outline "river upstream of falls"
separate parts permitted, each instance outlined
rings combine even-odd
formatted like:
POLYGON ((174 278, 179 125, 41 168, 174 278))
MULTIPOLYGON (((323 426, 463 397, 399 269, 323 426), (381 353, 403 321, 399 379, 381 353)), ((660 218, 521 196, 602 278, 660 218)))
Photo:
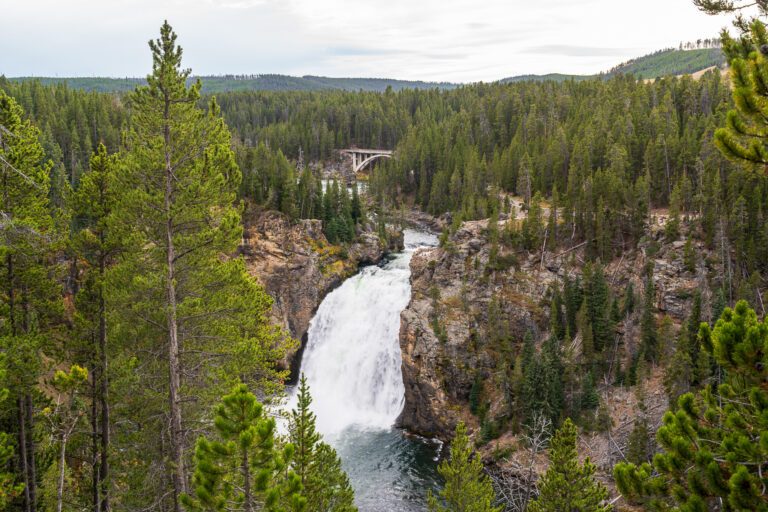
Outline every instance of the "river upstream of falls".
MULTIPOLYGON (((361 512, 396 512, 425 511, 428 488, 435 494, 443 485, 436 468, 441 444, 406 435, 392 426, 403 407, 404 397, 399 340, 400 314, 410 301, 409 262, 417 248, 437 245, 437 237, 424 232, 406 229, 404 233, 405 249, 378 266, 367 266, 328 295, 320 305, 309 327, 307 343, 301 363, 301 371, 306 377, 313 400, 311 408, 317 417, 317 426, 325 441, 337 450, 355 492, 355 504, 361 512)), ((289 389, 289 406, 293 408, 295 389, 289 389)))

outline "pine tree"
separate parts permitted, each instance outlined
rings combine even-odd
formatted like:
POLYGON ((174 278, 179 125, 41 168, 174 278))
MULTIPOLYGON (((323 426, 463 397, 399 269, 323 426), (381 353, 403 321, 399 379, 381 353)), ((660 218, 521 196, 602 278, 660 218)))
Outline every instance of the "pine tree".
POLYGON ((572 337, 576 336, 578 329, 577 319, 578 313, 582 305, 582 295, 581 282, 578 276, 571 280, 567 273, 564 278, 564 289, 566 316, 567 329, 572 337))
POLYGON ((634 282, 630 281, 628 286, 626 290, 622 312, 624 317, 625 317, 633 313, 635 304, 634 282))
POLYGON ((688 350, 683 341, 682 335, 678 339, 678 346, 673 356, 671 361, 665 370, 663 382, 665 392, 669 400, 673 407, 677 404, 678 398, 690 390, 693 379, 693 367, 688 350))
POLYGON ((209 440, 202 437, 198 439, 194 455, 196 466, 192 481, 194 498, 185 494, 181 496, 181 501, 189 510, 208 511, 222 511, 236 509, 251 512, 262 510, 273 512, 297 512, 305 510, 307 500, 301 494, 301 479, 288 467, 295 452, 293 444, 287 444, 281 448, 277 447, 275 419, 267 417, 262 405, 243 383, 222 398, 222 403, 215 408, 214 426, 219 439, 209 440))
POLYGON ((609 317, 609 308, 610 292, 602 266, 599 261, 593 267, 585 268, 584 277, 584 290, 587 318, 589 323, 592 327, 595 352, 599 354, 612 340, 612 334, 610 330, 609 317))
MULTIPOLYGON (((213 98, 205 112, 197 106, 201 85, 199 80, 189 88, 185 84, 190 72, 181 68, 182 49, 176 45, 176 35, 166 21, 161 28, 159 40, 149 42, 153 58, 153 73, 147 77, 147 86, 138 87, 130 96, 133 126, 129 136, 130 150, 118 176, 120 201, 114 213, 131 237, 126 240, 132 246, 112 274, 113 300, 130 305, 121 312, 119 337, 129 343, 139 339, 150 356, 141 366, 154 386, 147 388, 127 380, 132 398, 141 398, 168 412, 143 418, 144 428, 156 431, 156 439, 147 438, 156 459, 164 460, 171 478, 173 509, 180 512, 179 496, 187 492, 188 418, 201 417, 220 394, 221 386, 230 386, 238 379, 268 391, 274 388, 279 377, 272 362, 280 358, 287 344, 278 342, 283 336, 266 323, 271 300, 247 273, 242 258, 222 259, 222 255, 233 254, 242 236, 240 208, 235 206, 235 193, 242 178, 230 148, 230 135, 213 98), (215 364, 209 354, 217 353, 215 364), (160 418, 167 414, 167 423, 160 418)), ((142 485, 164 485, 153 480, 142 485)), ((157 496, 169 496, 158 487, 157 496)))
POLYGON ((471 451, 465 425, 461 422, 456 426, 456 436, 450 445, 450 458, 443 461, 437 470, 446 480, 445 488, 439 494, 444 504, 440 504, 435 496, 428 492, 428 511, 433 512, 501 512, 501 507, 494 507, 495 495, 490 478, 484 474, 484 467, 478 454, 471 458, 471 451))
POLYGON ((582 410, 595 410, 600 404, 600 396, 597 391, 595 385, 595 379, 592 371, 588 371, 583 381, 581 404, 582 410))
POLYGON ((97 490, 94 494, 94 510, 108 512, 110 508, 109 487, 109 449, 111 433, 111 424, 109 406, 108 345, 106 275, 108 269, 121 249, 121 234, 113 229, 116 223, 110 217, 117 201, 116 192, 117 155, 108 156, 104 144, 99 144, 97 151, 91 159, 89 172, 83 175, 78 189, 67 195, 67 202, 75 222, 82 226, 81 230, 73 234, 70 240, 70 248, 84 268, 81 287, 75 299, 77 309, 75 323, 80 343, 68 343, 69 359, 76 360, 83 357, 79 352, 86 352, 84 363, 91 369, 93 407, 91 411, 92 436, 99 441, 99 451, 94 450, 92 464, 94 475, 94 486, 97 490))
POLYGON ((683 251, 683 255, 684 263, 686 270, 692 273, 696 271, 696 254, 694 246, 693 241, 692 235, 689 233, 684 246, 683 251))
POLYGON ((549 418, 554 426, 558 423, 562 414, 564 399, 564 385, 563 383, 564 365, 561 354, 560 346, 556 337, 550 336, 547 341, 543 344, 542 351, 542 355, 544 363, 544 370, 546 377, 546 395, 549 412, 549 418))
POLYGON ((550 318, 551 330, 556 336, 560 340, 564 339, 566 328, 566 320, 563 314, 563 302, 559 286, 556 280, 552 290, 552 298, 550 306, 550 318))
POLYGON ((595 362, 594 337, 592 324, 589 322, 587 300, 585 295, 581 308, 580 307, 578 314, 578 325, 582 335, 582 354, 586 363, 590 365, 595 362))
POLYGON ((635 393, 637 400, 635 408, 635 418, 632 432, 628 438, 626 460, 634 464, 639 465, 648 461, 650 456, 650 452, 649 447, 651 443, 651 438, 648 425, 647 408, 645 401, 646 397, 645 389, 642 385, 637 387, 635 393))
POLYGON ((289 418, 288 437, 295 449, 290 466, 299 478, 302 486, 302 496, 307 499, 306 512, 356 512, 357 508, 353 506, 354 498, 354 491, 351 487, 347 476, 341 466, 341 461, 335 450, 321 440, 321 436, 315 429, 316 418, 309 408, 312 400, 303 374, 299 383, 296 408, 292 410, 289 418))
POLYGON ((726 306, 726 300, 725 302, 724 292, 722 287, 718 287, 714 294, 714 299, 712 300, 711 313, 710 311, 711 322, 713 324, 719 319, 723 312, 726 306))
POLYGON ((537 191, 533 198, 529 207, 527 217, 523 220, 522 227, 522 233, 524 246, 527 250, 532 251, 539 248, 544 234, 543 213, 541 206, 541 194, 537 191))
POLYGON ((523 367, 523 379, 521 388, 520 403, 522 407, 523 419, 523 424, 527 426, 531 424, 534 418, 537 414, 541 414, 548 418, 550 417, 552 412, 550 406, 548 394, 548 372, 545 362, 539 357, 535 357, 523 367))
POLYGON ((576 446, 577 430, 569 417, 551 439, 549 456, 550 466, 539 482, 539 496, 527 506, 528 512, 607 512, 612 509, 611 505, 601 505, 607 498, 607 491, 603 485, 594 479, 596 467, 587 457, 583 464, 579 464, 576 446))
POLYGON ((558 218, 559 200, 559 196, 556 183, 552 191, 552 199, 550 207, 550 213, 547 225, 547 231, 551 241, 549 246, 556 249, 558 242, 558 218))
POLYGON ((727 13, 738 13, 742 10, 757 7, 759 13, 764 14, 768 11, 768 5, 759 2, 757 3, 750 0, 693 0, 693 3, 701 10, 711 15, 727 13))
POLYGON ((670 204, 669 217, 664 227, 665 236, 669 242, 676 241, 680 235, 680 225, 681 221, 680 216, 681 200, 679 187, 677 183, 672 191, 672 195, 670 199, 670 204))
MULTIPOLYGON (((723 50, 730 66, 733 85, 732 96, 737 109, 729 112, 726 118, 726 127, 717 129, 715 133, 716 146, 724 156, 738 165, 765 175, 768 166, 768 150, 763 139, 768 133, 768 126, 762 105, 768 96, 763 77, 768 71, 768 65, 764 53, 768 39, 764 23, 759 19, 754 19, 749 25, 749 31, 743 33, 738 41, 733 39, 724 31, 722 35, 723 50)), ((747 30, 746 22, 743 22, 742 29, 747 30)))
MULTIPOLYGON (((685 331, 684 335, 685 341, 685 348, 688 352, 692 366, 695 367, 698 365, 698 361, 700 344, 698 338, 698 333, 702 319, 702 304, 701 293, 697 290, 694 294, 694 298, 691 311, 685 323, 685 331)), ((695 381, 693 383, 699 383, 695 381)))
POLYGON ((760 322, 745 301, 740 301, 734 310, 726 308, 712 331, 706 324, 701 324, 700 333, 702 350, 712 356, 725 370, 725 381, 718 387, 709 386, 700 394, 687 393, 679 398, 677 412, 668 411, 656 436, 663 449, 653 460, 653 466, 621 463, 614 468, 614 475, 618 489, 627 499, 644 502, 650 510, 706 510, 714 507, 728 511, 745 510, 768 511, 767 484, 763 466, 768 458, 768 447, 765 433, 768 429, 768 417, 765 412, 768 401, 766 357, 768 353, 768 324, 760 322))

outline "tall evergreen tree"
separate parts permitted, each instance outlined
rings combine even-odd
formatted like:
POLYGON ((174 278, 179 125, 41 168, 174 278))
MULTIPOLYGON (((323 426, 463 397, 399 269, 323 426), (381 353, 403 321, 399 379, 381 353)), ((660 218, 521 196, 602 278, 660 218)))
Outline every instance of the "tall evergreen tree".
POLYGON ((82 226, 81 230, 73 234, 70 240, 70 248, 84 268, 83 284, 76 297, 77 311, 75 321, 81 343, 69 344, 69 351, 81 350, 86 356, 70 353, 69 358, 73 360, 84 359, 83 363, 89 368, 92 382, 91 433, 94 440, 92 458, 94 512, 108 512, 110 508, 109 487, 109 449, 111 434, 109 407, 108 347, 106 274, 121 248, 121 234, 114 232, 113 227, 116 223, 110 217, 117 201, 116 192, 117 155, 108 156, 105 145, 101 144, 91 159, 89 172, 82 176, 79 188, 67 196, 67 203, 76 224, 82 226))
POLYGON ((65 477, 67 470, 67 464, 66 457, 68 444, 75 432, 75 428, 84 420, 83 416, 85 405, 79 397, 87 380, 87 370, 74 364, 68 373, 60 370, 56 373, 50 384, 57 395, 54 409, 46 408, 47 415, 50 423, 52 437, 58 441, 58 473, 56 487, 56 512, 62 512, 63 504, 65 477))
POLYGON ((566 323, 566 319, 563 313, 563 301, 559 285, 556 280, 552 289, 552 297, 550 305, 550 322, 552 333, 554 333, 559 340, 564 339, 567 327, 566 323))
MULTIPOLYGON (((286 346, 266 321, 271 302, 254 279, 247 275, 242 258, 222 259, 222 255, 233 254, 242 236, 240 209, 233 204, 241 177, 230 147, 230 135, 213 98, 205 112, 197 107, 201 85, 199 80, 189 88, 185 84, 190 71, 181 69, 182 50, 176 43, 176 35, 166 21, 161 28, 159 40, 149 42, 153 58, 153 73, 147 77, 147 85, 136 89, 130 96, 133 126, 129 136, 130 149, 120 174, 119 203, 115 215, 131 234, 131 249, 112 274, 114 299, 131 306, 122 312, 119 336, 127 343, 145 343, 149 359, 143 362, 143 370, 153 376, 150 386, 140 387, 128 380, 129 393, 147 402, 144 428, 156 429, 157 437, 166 436, 153 445, 154 457, 165 462, 172 490, 173 510, 180 512, 179 496, 187 492, 187 455, 191 440, 186 417, 201 417, 220 392, 221 385, 231 385, 237 378, 268 391, 278 377, 273 366, 286 346), (158 418, 168 416, 168 423, 157 424, 158 418)), ((149 487, 163 484, 155 479, 134 484, 149 487)), ((168 496, 158 488, 156 496, 168 496)))
POLYGON ((341 466, 341 461, 335 450, 321 440, 322 437, 315 427, 316 418, 310 407, 312 401, 304 374, 300 377, 297 406, 290 412, 288 429, 289 433, 288 439, 295 448, 290 466, 299 478, 302 486, 302 494, 307 500, 306 512, 356 512, 357 508, 353 506, 354 494, 346 474, 341 466))
POLYGON ((582 293, 580 277, 576 276, 573 280, 566 274, 564 278, 564 289, 566 316, 567 329, 571 337, 575 336, 578 330, 577 319, 578 313, 582 303, 582 293))
POLYGON ((570 419, 566 419, 562 428, 557 431, 551 440, 549 456, 550 466, 540 480, 538 497, 528 505, 527 510, 531 512, 607 512, 612 509, 611 505, 603 504, 607 497, 607 489, 593 477, 597 467, 587 457, 583 464, 579 463, 576 446, 577 430, 570 419))
POLYGON ((587 319, 592 327, 595 352, 600 353, 612 340, 612 334, 610 331, 609 315, 610 305, 610 292, 602 266, 598 260, 595 265, 585 269, 584 278, 584 291, 587 308, 587 319))
POLYGON ((455 437, 450 446, 450 458, 443 461, 437 470, 446 480, 445 488, 439 494, 444 504, 438 503, 438 498, 428 492, 428 511, 433 512, 501 512, 501 507, 494 507, 495 495, 490 478, 484 474, 484 467, 478 454, 471 458, 471 449, 465 426, 463 422, 457 425, 455 437))

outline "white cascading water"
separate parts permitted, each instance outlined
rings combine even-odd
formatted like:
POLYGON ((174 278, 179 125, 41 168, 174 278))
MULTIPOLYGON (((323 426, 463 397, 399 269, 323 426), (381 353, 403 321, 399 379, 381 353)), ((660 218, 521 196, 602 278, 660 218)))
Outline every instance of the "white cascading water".
MULTIPOLYGON (((337 450, 355 492, 355 504, 360 512, 420 512, 425 509, 427 489, 436 493, 442 484, 436 470, 436 458, 440 444, 421 442, 403 434, 392 427, 403 406, 404 398, 399 341, 400 313, 407 305, 410 295, 410 259, 417 248, 437 245, 436 236, 424 232, 404 230, 405 250, 382 265, 365 267, 356 275, 349 278, 323 300, 310 324, 307 343, 302 359, 301 371, 307 379, 313 401, 311 407, 317 418, 316 425, 324 440, 337 450)), ((287 411, 296 406, 295 386, 289 393, 287 411)))
POLYGON ((405 250, 383 265, 365 267, 356 275, 348 279, 323 300, 310 324, 307 344, 302 358, 301 371, 306 377, 313 400, 312 408, 316 415, 318 430, 326 436, 334 437, 350 426, 379 429, 390 429, 402 409, 404 398, 399 340, 400 314, 410 299, 409 264, 413 253, 420 247, 437 245, 437 237, 428 233, 405 229, 404 234, 405 250))

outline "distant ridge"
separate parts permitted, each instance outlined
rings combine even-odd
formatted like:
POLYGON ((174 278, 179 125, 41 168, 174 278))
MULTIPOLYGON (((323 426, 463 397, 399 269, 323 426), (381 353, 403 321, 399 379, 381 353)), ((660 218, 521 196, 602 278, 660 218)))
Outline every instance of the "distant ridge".
POLYGON ((600 75, 571 75, 556 73, 549 73, 551 74, 539 75, 535 75, 533 74, 510 77, 499 80, 500 83, 506 83, 532 81, 551 81, 560 82, 570 80, 580 81, 592 79, 600 75))
POLYGON ((721 68, 725 65, 726 60, 721 48, 685 49, 666 49, 633 59, 619 65, 604 73, 589 75, 571 75, 555 73, 543 75, 522 75, 505 78, 499 82, 544 81, 549 80, 560 82, 572 79, 578 81, 599 78, 609 78, 618 74, 627 74, 632 75, 639 79, 653 79, 665 76, 674 76, 694 73, 715 66, 721 68))
MULTIPOLYGON (((277 74, 261 74, 257 75, 230 75, 190 77, 188 84, 200 77, 203 93, 231 92, 248 90, 281 91, 297 90, 308 91, 331 90, 384 92, 389 87, 395 91, 406 89, 435 89, 448 90, 463 86, 457 83, 373 78, 339 78, 308 75, 299 77, 277 74)), ((726 61, 721 48, 704 48, 700 49, 665 49, 623 63, 606 72, 592 75, 572 75, 556 73, 541 75, 521 75, 500 79, 500 83, 548 80, 558 82, 569 80, 579 81, 610 77, 620 73, 632 75, 639 79, 652 79, 670 75, 692 74, 715 66, 723 69, 726 61)), ((146 80, 142 78, 74 77, 12 77, 7 79, 14 82, 38 80, 44 85, 63 83, 70 89, 83 89, 87 91, 106 92, 131 91, 137 85, 146 85, 146 80)))
MULTIPOLYGON (((261 75, 231 75, 190 77, 187 83, 192 84, 198 77, 202 81, 202 93, 227 92, 249 90, 279 91, 286 90, 317 90, 372 91, 383 92, 390 86, 395 92, 404 89, 455 89, 459 84, 444 82, 433 82, 372 78, 335 78, 306 75, 302 77, 274 74, 263 74, 261 75)), ((45 85, 63 83, 70 89, 83 89, 87 91, 110 92, 131 91, 137 85, 146 85, 146 80, 142 78, 70 77, 12 77, 7 79, 14 82, 38 80, 45 85)))

